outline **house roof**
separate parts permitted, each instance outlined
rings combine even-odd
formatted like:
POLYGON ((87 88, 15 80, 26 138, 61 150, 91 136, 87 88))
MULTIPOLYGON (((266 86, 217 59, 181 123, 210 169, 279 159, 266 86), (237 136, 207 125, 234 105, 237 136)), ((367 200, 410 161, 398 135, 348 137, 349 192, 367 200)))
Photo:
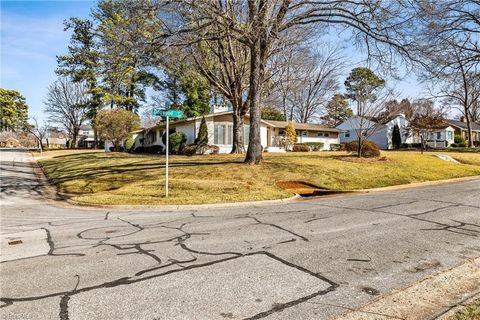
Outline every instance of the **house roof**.
MULTIPOLYGON (((345 125, 346 125, 355 129, 355 125, 360 122, 362 122, 364 128, 370 127, 374 127, 379 129, 384 128, 388 127, 387 126, 386 124, 382 124, 366 117, 362 117, 360 116, 354 115, 343 122, 336 127, 339 128, 345 125)), ((390 120, 391 121, 394 119, 390 120)))
MULTIPOLYGON (((467 123, 462 121, 447 119, 446 118, 445 122, 450 125, 454 127, 460 128, 466 130, 467 130, 467 123)), ((480 131, 480 124, 472 122, 471 125, 472 130, 475 131, 480 131)))
MULTIPOLYGON (((341 132, 344 130, 333 128, 318 124, 300 123, 292 122, 296 130, 302 130, 323 131, 336 132, 341 132)), ((283 121, 261 120, 262 123, 269 126, 277 128, 286 128, 289 122, 283 121)), ((197 117, 193 117, 179 120, 170 122, 170 125, 174 125, 197 120, 202 119, 203 116, 199 116, 197 117)), ((219 112, 208 114, 203 117, 208 118, 219 116, 233 114, 233 111, 226 111, 222 112, 219 112)), ((161 123, 156 126, 149 128, 145 128, 145 130, 156 128, 163 128, 165 125, 165 123, 161 123)), ((249 118, 249 115, 245 115, 245 117, 249 118)))
MULTIPOLYGON (((325 126, 320 124, 306 123, 301 123, 291 122, 293 125, 295 129, 300 130, 321 131, 338 132, 342 132, 343 130, 338 129, 325 126)), ((284 121, 263 120, 264 123, 273 127, 278 128, 286 128, 289 123, 290 122, 284 121)))
POLYGON ((81 125, 80 128, 80 130, 88 131, 93 129, 91 125, 81 125))

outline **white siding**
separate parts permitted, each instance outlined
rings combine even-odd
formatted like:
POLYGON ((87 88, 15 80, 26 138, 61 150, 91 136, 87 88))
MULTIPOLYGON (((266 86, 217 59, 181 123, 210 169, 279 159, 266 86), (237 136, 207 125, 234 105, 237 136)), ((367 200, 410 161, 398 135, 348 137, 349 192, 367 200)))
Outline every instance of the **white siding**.
POLYGON ((187 139, 186 142, 186 144, 193 144, 195 140, 195 123, 193 122, 190 123, 182 124, 175 126, 176 133, 177 132, 181 132, 185 134, 187 139))

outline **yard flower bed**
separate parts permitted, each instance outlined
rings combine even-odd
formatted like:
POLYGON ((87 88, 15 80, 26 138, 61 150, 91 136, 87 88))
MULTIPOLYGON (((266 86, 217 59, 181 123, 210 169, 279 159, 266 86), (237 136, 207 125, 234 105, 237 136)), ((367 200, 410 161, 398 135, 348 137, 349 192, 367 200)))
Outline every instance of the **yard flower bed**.
POLYGON ((164 198, 165 159, 163 156, 135 155, 123 153, 72 153, 64 152, 59 155, 48 156, 48 152, 39 162, 49 177, 57 186, 60 191, 69 194, 73 200, 89 204, 141 204, 145 205, 166 204, 196 204, 262 200, 286 198, 293 195, 275 185, 277 181, 304 181, 325 189, 350 190, 381 187, 418 182, 469 176, 480 175, 480 154, 448 153, 463 164, 456 164, 436 158, 433 153, 405 152, 382 152, 382 158, 356 160, 343 152, 276 153, 264 153, 264 164, 251 166, 242 163, 244 156, 224 154, 187 157, 183 156, 171 156, 169 199, 164 198))

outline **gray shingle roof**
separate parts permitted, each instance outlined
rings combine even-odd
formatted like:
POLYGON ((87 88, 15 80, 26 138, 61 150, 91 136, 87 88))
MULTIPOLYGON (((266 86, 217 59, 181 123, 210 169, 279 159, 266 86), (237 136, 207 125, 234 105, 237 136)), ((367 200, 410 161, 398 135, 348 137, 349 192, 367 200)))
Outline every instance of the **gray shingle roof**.
MULTIPOLYGON (((452 126, 466 130, 467 130, 467 123, 462 121, 446 119, 445 122, 452 126)), ((472 122, 471 125, 472 130, 475 131, 480 131, 480 124, 472 122)))

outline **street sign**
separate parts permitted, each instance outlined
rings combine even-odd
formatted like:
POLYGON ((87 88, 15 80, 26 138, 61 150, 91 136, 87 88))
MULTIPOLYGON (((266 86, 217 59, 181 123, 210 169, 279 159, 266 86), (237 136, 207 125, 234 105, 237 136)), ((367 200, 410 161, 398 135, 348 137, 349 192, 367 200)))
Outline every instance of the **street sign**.
MULTIPOLYGON (((169 183, 169 156, 169 135, 168 137, 169 129, 169 118, 184 118, 184 112, 179 110, 167 110, 159 108, 154 108, 152 111, 152 115, 161 117, 166 118, 166 130, 167 134, 166 141, 166 158, 165 167, 166 171, 165 180, 165 196, 168 197, 169 183)), ((171 103, 166 102, 166 107, 171 107, 171 103)))
POLYGON ((163 110, 158 108, 154 108, 152 111, 153 116, 157 116, 175 118, 183 118, 184 116, 184 112, 179 110, 163 110))

